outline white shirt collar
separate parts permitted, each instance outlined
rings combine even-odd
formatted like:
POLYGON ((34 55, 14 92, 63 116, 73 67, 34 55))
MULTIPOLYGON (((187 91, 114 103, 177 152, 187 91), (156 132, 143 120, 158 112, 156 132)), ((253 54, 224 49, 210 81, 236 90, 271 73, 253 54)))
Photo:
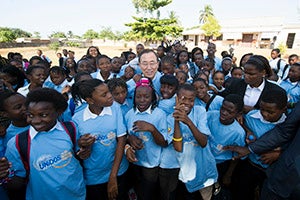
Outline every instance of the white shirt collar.
POLYGON ((103 108, 102 112, 98 115, 95 114, 91 112, 88 106, 87 106, 84 111, 83 116, 83 121, 85 121, 89 119, 93 119, 99 116, 110 115, 112 115, 112 112, 111 107, 103 107, 103 108))
POLYGON ((261 113, 262 112, 258 111, 254 113, 250 116, 257 119, 260 119, 260 121, 266 124, 275 124, 273 125, 279 124, 285 121, 286 117, 287 116, 283 113, 279 120, 275 122, 270 122, 265 120, 261 114, 261 113))
MULTIPOLYGON (((30 136, 31 140, 35 138, 34 137, 38 134, 38 131, 35 130, 33 126, 30 126, 29 131, 30 136)), ((64 130, 64 129, 61 124, 61 123, 56 122, 55 126, 48 131, 46 132, 50 132, 54 130, 54 129, 63 130, 64 130)))
MULTIPOLYGON (((261 93, 263 90, 265 85, 265 81, 263 78, 263 83, 262 81, 261 85, 258 85, 260 86, 255 89, 258 89, 261 93)), ((253 89, 256 87, 251 87, 248 83, 247 88, 248 89, 253 89)))
MULTIPOLYGON (((96 75, 96 78, 104 82, 105 81, 100 72, 100 70, 99 70, 96 75)), ((110 75, 109 74, 108 80, 113 78, 113 74, 111 72, 110 75)))
POLYGON ((135 113, 135 114, 142 113, 146 113, 151 114, 152 113, 151 108, 153 106, 148 106, 150 107, 146 110, 142 112, 141 113, 137 107, 135 113))

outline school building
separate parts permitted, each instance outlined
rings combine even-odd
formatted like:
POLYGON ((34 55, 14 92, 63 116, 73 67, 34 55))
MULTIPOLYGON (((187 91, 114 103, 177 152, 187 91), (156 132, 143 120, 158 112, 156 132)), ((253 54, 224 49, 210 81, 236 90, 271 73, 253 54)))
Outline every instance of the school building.
MULTIPOLYGON (((288 48, 300 48, 300 23, 285 23, 284 18, 280 17, 261 17, 257 18, 244 18, 228 20, 219 22, 221 26, 220 36, 212 39, 215 41, 221 43, 226 46, 231 45, 243 47, 270 48, 276 47, 280 44, 286 44, 288 48)), ((187 44, 195 46, 200 46, 201 42, 208 41, 208 37, 204 36, 204 31, 198 25, 198 27, 183 31, 183 39, 187 44)))

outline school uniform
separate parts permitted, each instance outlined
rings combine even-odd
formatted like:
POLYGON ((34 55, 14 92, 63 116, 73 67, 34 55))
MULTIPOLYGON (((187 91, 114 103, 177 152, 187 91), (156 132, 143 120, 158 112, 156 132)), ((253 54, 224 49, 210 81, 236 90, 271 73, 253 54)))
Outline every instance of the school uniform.
MULTIPOLYGON (((85 186, 81 167, 78 160, 74 156, 74 151, 73 144, 70 137, 60 123, 56 123, 56 125, 50 130, 46 132, 38 132, 30 125, 29 134, 31 142, 30 145, 30 151, 29 162, 30 168, 29 181, 27 185, 26 199, 73 199, 85 199, 85 186)), ((16 137, 14 137, 8 142, 6 154, 7 159, 13 164, 11 169, 15 171, 15 175, 24 178, 26 177, 26 172, 19 153, 16 147, 16 137)))
POLYGON ((17 93, 19 93, 24 96, 27 97, 27 95, 29 92, 30 83, 27 85, 22 87, 17 90, 17 93))
MULTIPOLYGON (((84 109, 74 114, 73 121, 77 124, 80 137, 81 136, 89 133, 97 138, 92 147, 91 154, 89 158, 83 161, 83 166, 84 178, 87 185, 95 185, 104 183, 108 182, 110 174, 114 161, 117 144, 117 138, 126 135, 126 128, 123 122, 122 112, 119 106, 114 103, 111 107, 104 107, 101 113, 97 115, 91 112, 88 106, 84 109)), ((128 163, 125 157, 123 156, 118 172, 118 176, 119 176, 125 173, 128 167, 128 163)))
POLYGON ((30 126, 29 125, 24 127, 18 127, 14 125, 13 126, 12 122, 6 130, 6 135, 4 137, 4 144, 3 142, 5 149, 6 147, 6 146, 9 140, 18 134, 28 130, 30 126))
MULTIPOLYGON (((210 149, 209 142, 205 147, 201 147, 194 137, 189 127, 180 121, 180 130, 182 134, 183 141, 183 148, 182 152, 176 152, 177 157, 178 161, 180 167, 179 178, 185 185, 187 189, 190 193, 213 185, 217 180, 218 174, 217 175, 216 163, 213 155, 210 149)), ((194 107, 188 115, 188 116, 193 122, 200 131, 202 133, 210 137, 210 131, 207 125, 207 117, 205 109, 199 106, 194 106, 194 107)), ((173 126, 171 131, 174 132, 174 125, 173 126)), ((172 116, 173 124, 174 124, 174 118, 172 116)))
POLYGON ((55 85, 52 81, 48 81, 43 84, 43 87, 46 88, 50 88, 55 90, 60 93, 62 93, 63 87, 64 89, 67 85, 71 86, 73 84, 73 80, 72 82, 68 82, 66 78, 60 85, 55 85))
POLYGON ((296 103, 299 102, 300 98, 300 83, 299 81, 295 82, 291 82, 290 79, 286 79, 288 80, 285 80, 280 83, 280 87, 281 87, 286 91, 288 99, 288 102, 292 103, 296 103))
POLYGON ((233 158, 234 154, 231 153, 233 152, 227 151, 223 151, 223 147, 231 145, 245 146, 245 137, 246 135, 244 130, 236 120, 232 121, 234 122, 228 125, 225 125, 220 122, 220 111, 212 110, 214 111, 211 111, 207 112, 207 119, 209 130, 210 128, 211 136, 209 137, 209 141, 211 149, 211 150, 215 158, 217 164, 224 162, 233 158))
MULTIPOLYGON (((222 59, 218 58, 219 57, 214 57, 215 65, 214 64, 215 71, 220 70, 222 70, 222 59)), ((206 57, 205 55, 204 60, 209 57, 207 55, 206 57)))
POLYGON ((126 98, 123 104, 121 104, 117 102, 114 102, 119 105, 122 111, 122 114, 124 118, 126 114, 131 108, 132 110, 133 104, 133 102, 131 98, 126 98))
MULTIPOLYGON (((100 72, 100 70, 96 70, 98 71, 91 73, 92 78, 101 80, 101 81, 105 82, 106 81, 103 77, 100 72)), ((113 74, 111 72, 109 76, 107 79, 108 80, 112 79, 113 78, 114 78, 113 74)))
MULTIPOLYGON (((216 110, 220 110, 221 107, 223 102, 224 98, 218 95, 217 94, 211 102, 206 110, 209 111, 216 110)), ((204 108, 206 108, 207 107, 207 103, 206 103, 202 100, 197 97, 195 100, 195 104, 193 105, 202 106, 204 108)), ((213 95, 213 94, 209 94, 210 96, 211 99, 213 95)))
POLYGON ((174 112, 174 108, 176 104, 176 95, 174 95, 174 96, 168 99, 160 99, 158 102, 158 108, 162 109, 166 114, 167 115, 168 115, 174 112))

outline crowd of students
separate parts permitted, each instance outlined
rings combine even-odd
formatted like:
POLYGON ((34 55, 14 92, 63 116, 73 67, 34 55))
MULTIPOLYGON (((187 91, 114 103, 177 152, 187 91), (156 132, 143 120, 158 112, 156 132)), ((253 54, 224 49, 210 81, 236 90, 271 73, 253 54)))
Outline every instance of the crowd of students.
MULTIPOLYGON (((238 146, 243 147, 253 144, 275 127, 284 123, 297 104, 300 98, 300 65, 296 53, 289 56, 288 64, 281 58, 279 49, 272 49, 270 62, 262 55, 245 54, 237 65, 233 52, 222 52, 222 60, 216 56, 216 45, 210 42, 207 47, 207 56, 199 46, 190 52, 183 46, 178 43, 171 46, 159 46, 156 51, 144 48, 143 44, 137 44, 136 53, 127 51, 118 56, 111 58, 99 51, 98 47, 91 46, 80 60, 76 61, 74 57, 75 52, 63 50, 63 54, 58 54, 60 66, 51 66, 52 61, 39 50, 30 60, 23 59, 21 53, 10 53, 7 59, 1 56, 0 83, 0 199, 187 199, 247 199, 251 200, 258 199, 263 185, 267 178, 266 170, 272 167, 287 147, 282 145, 259 154, 252 152, 237 161, 238 146)), ((296 181, 289 193, 283 195, 274 192, 277 199, 297 199, 300 181, 297 177, 296 181)))

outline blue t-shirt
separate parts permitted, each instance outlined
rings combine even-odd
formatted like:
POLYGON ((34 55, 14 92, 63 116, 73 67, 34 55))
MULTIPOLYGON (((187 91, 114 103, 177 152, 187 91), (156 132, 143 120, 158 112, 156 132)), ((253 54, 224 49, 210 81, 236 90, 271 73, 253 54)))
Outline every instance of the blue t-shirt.
POLYGON ((131 109, 125 116, 125 121, 128 133, 137 137, 143 141, 143 148, 135 151, 136 157, 138 161, 133 163, 144 167, 151 168, 159 166, 160 162, 162 147, 155 142, 151 132, 143 131, 137 132, 133 132, 132 128, 134 122, 140 120, 145 121, 152 124, 162 135, 166 140, 167 132, 167 125, 166 116, 165 112, 158 108, 153 109, 152 111, 149 109, 143 112, 140 112, 136 109, 131 109))
MULTIPOLYGON (((251 130, 257 139, 264 135, 266 132, 274 128, 276 124, 281 123, 284 121, 285 117, 285 115, 281 115, 283 116, 277 122, 273 123, 265 121, 262 116, 260 112, 260 110, 251 110, 245 117, 245 123, 246 127, 251 130)), ((270 165, 264 164, 260 161, 260 156, 256 154, 252 153, 247 157, 254 163, 264 168, 266 168, 270 165)))
POLYGON ((174 108, 176 103, 175 100, 176 102, 176 95, 175 95, 169 99, 160 99, 158 103, 158 108, 163 109, 161 110, 166 111, 164 112, 168 115, 174 112, 174 108))
MULTIPOLYGON (((80 137, 81 136, 89 133, 96 137, 96 141, 92 146, 92 150, 91 154, 89 158, 83 161, 84 171, 84 177, 87 185, 94 185, 108 182, 115 156, 117 145, 117 138, 126 135, 126 128, 123 121, 122 111, 118 105, 114 103, 111 107, 104 107, 100 115, 93 114, 88 107, 74 114, 73 121, 77 124, 80 137)), ((118 176, 122 175, 126 171, 128 167, 128 163, 124 155, 123 157, 118 171, 118 176)))
POLYGON ((211 149, 211 150, 216 160, 217 164, 221 163, 227 160, 232 160, 233 156, 232 152, 228 151, 224 151, 221 149, 225 146, 232 145, 245 146, 245 137, 246 135, 244 130, 236 120, 231 124, 227 125, 222 124, 220 121, 220 111, 210 111, 206 113, 208 114, 207 115, 208 126, 212 135, 209 137, 209 141, 211 149))
MULTIPOLYGON (((209 142, 203 149, 199 144, 194 137, 193 134, 188 126, 181 122, 180 123, 180 130, 182 134, 183 140, 183 148, 182 152, 176 152, 177 158, 180 166, 179 179, 180 180, 185 183, 186 187, 189 192, 194 192, 196 191, 214 184, 217 180, 218 176, 215 159, 210 149, 209 142)), ((207 115, 205 109, 199 106, 195 106, 188 115, 200 132, 210 137, 210 131, 207 125, 207 115)), ((171 132, 174 132, 174 124, 172 128, 171 132)))
POLYGON ((30 126, 29 125, 24 127, 19 127, 15 126, 11 123, 7 129, 6 131, 6 135, 4 137, 4 144, 3 142, 5 149, 6 147, 6 146, 9 140, 18 134, 28 130, 30 126))
MULTIPOLYGON (((220 110, 221 107, 223 102, 224 98, 218 95, 216 95, 212 102, 210 104, 208 108, 208 111, 216 110, 220 110)), ((195 105, 201 106, 205 109, 207 104, 205 102, 198 98, 196 98, 195 101, 195 105)), ((209 94, 211 98, 213 95, 213 94, 209 94)))
MULTIPOLYGON (((34 135, 33 132, 35 131, 33 127, 30 127, 30 136, 31 140, 29 161, 30 167, 29 181, 27 185, 26 199, 50 199, 48 200, 57 199, 85 199, 85 187, 82 170, 79 161, 74 157, 73 144, 70 137, 59 122, 49 131, 47 132, 39 132, 34 135)), ((26 171, 21 160, 18 150, 16 148, 16 137, 14 137, 7 143, 6 157, 12 164, 12 168, 15 172, 15 175, 21 177, 26 177, 26 171)))
POLYGON ((280 86, 287 92, 288 102, 292 102, 295 103, 299 102, 300 98, 300 83, 299 81, 294 83, 293 83, 288 79, 289 80, 285 80, 280 83, 280 86))

